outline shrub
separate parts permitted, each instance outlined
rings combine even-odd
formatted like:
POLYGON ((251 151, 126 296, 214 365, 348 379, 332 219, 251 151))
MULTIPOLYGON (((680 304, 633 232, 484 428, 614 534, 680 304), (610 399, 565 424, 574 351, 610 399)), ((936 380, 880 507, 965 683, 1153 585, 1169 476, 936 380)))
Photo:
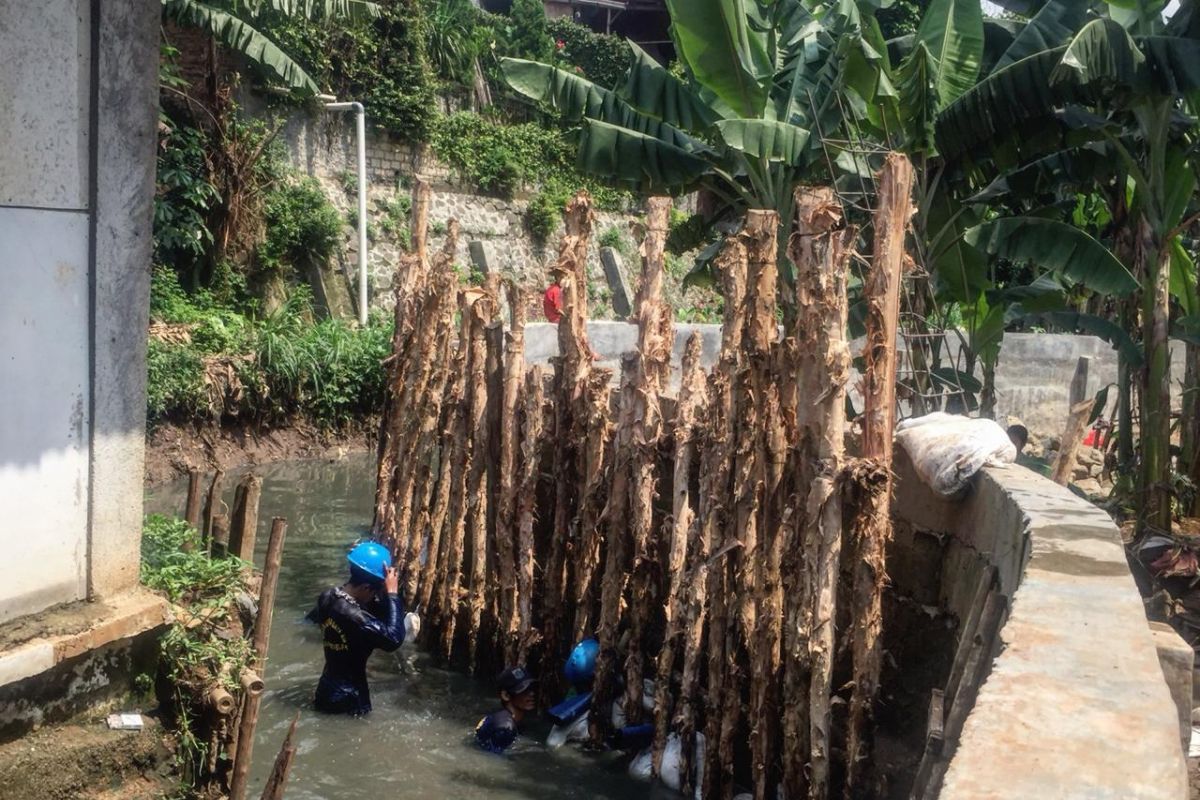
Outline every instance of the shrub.
POLYGON ((266 237, 255 253, 259 271, 279 274, 287 268, 326 261, 332 254, 340 236, 341 220, 336 209, 329 203, 319 183, 314 178, 306 178, 296 182, 285 183, 269 192, 265 202, 266 237))
POLYGON ((527 208, 525 216, 525 224, 531 235, 538 243, 544 244, 550 236, 557 228, 562 215, 565 202, 565 198, 559 193, 543 190, 532 198, 527 208))
POLYGON ((631 49, 622 37, 597 33, 585 26, 564 17, 551 20, 547 23, 548 36, 555 42, 556 59, 578 68, 584 77, 606 88, 614 88, 623 82, 631 61, 631 49))
POLYGON ((550 60, 553 52, 552 41, 548 31, 543 0, 513 0, 508 16, 508 23, 506 33, 506 51, 508 55, 526 59, 544 62, 550 60))
POLYGON ((213 243, 213 235, 207 224, 207 215, 219 198, 216 187, 209 180, 209 168, 206 151, 208 140, 201 130, 167 119, 170 124, 160 138, 157 160, 157 182, 154 207, 153 233, 155 262, 190 266, 203 257, 213 243))
POLYGON ((602 247, 610 247, 617 251, 627 261, 633 258, 635 251, 633 244, 617 225, 610 225, 603 230, 596 241, 602 247))
POLYGON ((157 420, 172 415, 191 417, 201 414, 206 405, 203 383, 203 365, 201 355, 193 346, 169 343, 153 338, 148 341, 147 358, 147 415, 149 420, 157 420))

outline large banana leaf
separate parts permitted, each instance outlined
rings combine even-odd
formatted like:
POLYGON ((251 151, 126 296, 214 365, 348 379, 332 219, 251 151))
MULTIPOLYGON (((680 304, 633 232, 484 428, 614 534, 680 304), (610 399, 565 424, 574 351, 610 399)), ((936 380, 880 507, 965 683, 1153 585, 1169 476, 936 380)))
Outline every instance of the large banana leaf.
POLYGON ((947 106, 974 85, 979 73, 984 47, 983 20, 980 0, 932 0, 926 10, 916 35, 917 41, 925 44, 937 64, 937 72, 935 78, 940 105, 947 106))
POLYGON ((709 89, 740 116, 754 118, 761 117, 766 104, 769 81, 773 71, 761 32, 750 27, 747 3, 754 0, 667 0, 678 54, 698 82, 709 89))
POLYGON ((593 119, 584 119, 582 128, 577 163, 581 171, 611 179, 646 193, 680 190, 694 186, 710 169, 708 162, 694 154, 656 138, 593 119))
POLYGON ((1192 345, 1200 346, 1200 316, 1190 316, 1177 319, 1172 324, 1170 330, 1170 337, 1180 340, 1192 345))
POLYGON ((969 198, 969 202, 986 203, 1005 198, 1036 199, 1046 195, 1080 191, 1108 178, 1116 160, 1103 144, 1093 143, 1076 149, 1058 151, 1009 171, 995 178, 988 186, 969 198))
POLYGON ((938 106, 936 79, 937 64, 924 42, 919 42, 901 65, 896 77, 900 95, 899 110, 907 144, 905 149, 910 152, 932 151, 934 144, 934 127, 938 106))
POLYGON ((1037 217, 1006 217, 981 224, 964 233, 965 241, 994 256, 1018 262, 1031 262, 1099 292, 1125 294, 1137 290, 1138 283, 1121 262, 1097 240, 1072 225, 1055 220, 1037 217))
POLYGON ((500 66, 510 86, 532 99, 547 103, 557 110, 565 120, 577 122, 587 118, 595 119, 660 139, 666 144, 687 150, 699 150, 706 149, 703 143, 671 125, 639 112, 624 102, 618 95, 574 74, 545 64, 521 59, 503 58, 500 66))
POLYGON ((1200 299, 1197 288, 1197 271, 1195 263, 1177 235, 1171 242, 1171 253, 1169 283, 1170 294, 1178 301, 1185 315, 1200 318, 1200 299))
POLYGON ((1074 31, 1079 28, 1086 16, 1088 5, 1084 0, 1050 0, 1034 16, 1015 38, 995 64, 994 69, 1000 69, 1035 53, 1062 45, 1069 41, 1074 31))
POLYGON ((633 57, 624 87, 620 91, 620 96, 634 108, 647 115, 687 131, 700 132, 709 128, 720 118, 719 114, 678 78, 663 67, 634 42, 629 41, 633 57))
POLYGON ((316 84, 303 68, 286 54, 267 37, 245 21, 225 10, 199 0, 163 0, 163 7, 166 13, 180 24, 199 28, 207 32, 227 47, 243 55, 270 78, 278 81, 298 93, 312 95, 318 92, 316 84))
POLYGON ((1025 315, 1020 321, 1028 325, 1035 325, 1072 331, 1080 331, 1097 336, 1107 342, 1118 351, 1123 360, 1135 369, 1142 365, 1142 354, 1140 348, 1120 325, 1103 317, 1071 311, 1051 311, 1025 315))
POLYGON ((795 167, 803 162, 809 136, 809 132, 795 125, 767 120, 736 119, 718 121, 717 127, 725 144, 754 158, 782 162, 795 167))
POLYGON ((927 210, 922 210, 919 221, 928 249, 927 261, 936 277, 939 295, 951 301, 961 303, 973 303, 980 294, 992 286, 988 273, 986 260, 979 250, 964 240, 963 232, 979 220, 975 209, 955 202, 947 191, 935 191, 927 210))
POLYGON ((1112 19, 1095 19, 1083 26, 1067 45, 1061 59, 1050 75, 1051 86, 1062 86, 1071 92, 1071 98, 1078 97, 1077 90, 1106 88, 1115 83, 1137 91, 1150 91, 1145 66, 1145 57, 1126 30, 1112 19))
MULTIPOLYGON (((261 0, 258 4, 240 3, 241 7, 249 9, 255 14, 260 13, 265 6, 284 15, 314 20, 337 18, 358 21, 380 17, 379 3, 362 0, 261 0)), ((238 0, 232 0, 234 8, 227 10, 236 11, 239 5, 238 0)), ((230 0, 218 3, 225 8, 229 5, 230 0)))

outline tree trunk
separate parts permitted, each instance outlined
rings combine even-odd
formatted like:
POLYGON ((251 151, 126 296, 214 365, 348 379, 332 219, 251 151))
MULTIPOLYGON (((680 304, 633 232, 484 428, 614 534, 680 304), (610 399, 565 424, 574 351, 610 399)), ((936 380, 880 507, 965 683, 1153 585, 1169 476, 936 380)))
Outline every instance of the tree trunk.
POLYGON ((532 639, 535 550, 534 535, 535 510, 542 455, 541 433, 543 428, 544 382, 542 367, 535 365, 530 367, 526 376, 523 398, 523 412, 519 482, 516 508, 517 564, 516 580, 517 584, 516 610, 517 614, 517 626, 515 635, 506 654, 507 663, 524 664, 532 639))
POLYGON ((494 310, 494 300, 486 293, 482 293, 470 303, 471 326, 467 384, 469 404, 468 428, 470 432, 470 467, 467 473, 466 499, 467 523, 470 560, 467 627, 468 663, 473 672, 477 667, 477 646, 482 614, 486 600, 488 556, 486 530, 487 516, 490 499, 487 492, 486 475, 489 436, 486 328, 490 324, 494 310))
MULTIPOLYGON (((785 790, 788 796, 800 796, 803 778, 795 774, 805 757, 794 747, 801 734, 796 728, 798 708, 807 704, 809 749, 809 797, 820 800, 828 796, 830 771, 830 718, 838 571, 841 557, 842 517, 841 485, 844 462, 845 392, 851 362, 846 340, 848 263, 856 231, 851 227, 841 227, 842 211, 830 188, 808 189, 802 187, 795 192, 799 221, 790 249, 796 269, 799 406, 797 412, 799 457, 812 474, 811 482, 802 473, 799 486, 808 490, 803 530, 802 605, 798 629, 788 633, 794 637, 788 665, 792 670, 808 664, 811 668, 806 704, 801 694, 803 680, 791 680, 783 702, 790 714, 785 720, 785 790), (807 643, 807 653, 796 647, 802 640, 807 643)), ((797 626, 791 617, 789 627, 797 626)))
POLYGON ((431 202, 431 191, 429 182, 420 176, 415 176, 412 191, 411 224, 411 237, 412 249, 419 263, 425 263, 427 257, 428 219, 431 202))
POLYGON ((643 641, 654 604, 654 569, 657 558, 657 542, 654 536, 654 501, 657 494, 658 447, 663 427, 659 398, 669 379, 671 353, 674 341, 671 310, 662 299, 664 254, 672 204, 669 197, 652 197, 647 200, 646 234, 641 246, 642 267, 635 312, 638 326, 638 366, 634 388, 634 413, 632 424, 630 474, 630 525, 633 562, 631 571, 630 630, 625 666, 625 708, 628 724, 641 724, 644 662, 643 641))
POLYGON ((695 549, 698 529, 690 486, 696 447, 698 419, 704 412, 704 373, 700 363, 701 346, 699 332, 693 332, 688 340, 682 362, 681 384, 674 419, 673 497, 671 529, 666 567, 663 571, 666 580, 665 629, 663 644, 657 659, 655 706, 655 731, 652 750, 653 775, 657 777, 660 773, 663 753, 670 730, 673 708, 671 688, 676 659, 680 649, 680 637, 684 630, 686 583, 684 572, 689 549, 695 549))
POLYGON ((1190 509, 1183 511, 1195 517, 1200 517, 1200 345, 1189 343, 1185 345, 1185 375, 1183 383, 1181 449, 1183 462, 1180 469, 1189 479, 1193 488, 1193 496, 1190 509))
POLYGON ((871 268, 864 289, 867 304, 862 458, 870 465, 856 473, 873 475, 875 480, 855 482, 859 488, 869 488, 858 506, 854 527, 857 556, 855 560, 852 619, 853 655, 853 682, 848 727, 846 798, 850 800, 863 791, 861 767, 869 762, 868 734, 880 673, 883 590, 886 584, 885 553, 893 534, 890 510, 892 454, 896 412, 897 341, 905 236, 913 210, 911 196, 914 178, 911 162, 902 154, 890 153, 879 175, 878 204, 874 217, 874 249, 871 268))
POLYGON ((518 425, 518 399, 525 374, 524 357, 524 336, 525 314, 523 298, 519 290, 511 283, 508 288, 511 317, 511 328, 506 341, 500 432, 499 495, 496 543, 500 600, 500 640, 505 653, 515 652, 513 641, 518 629, 517 594, 517 566, 515 546, 517 538, 517 522, 516 518, 520 432, 518 425))
POLYGON ((1170 250, 1157 241, 1148 223, 1143 218, 1139 227, 1138 251, 1147 279, 1144 285, 1143 312, 1143 342, 1145 357, 1141 396, 1141 476, 1139 514, 1139 534, 1155 531, 1170 533, 1172 512, 1172 491, 1170 449, 1170 355, 1168 342, 1170 250))

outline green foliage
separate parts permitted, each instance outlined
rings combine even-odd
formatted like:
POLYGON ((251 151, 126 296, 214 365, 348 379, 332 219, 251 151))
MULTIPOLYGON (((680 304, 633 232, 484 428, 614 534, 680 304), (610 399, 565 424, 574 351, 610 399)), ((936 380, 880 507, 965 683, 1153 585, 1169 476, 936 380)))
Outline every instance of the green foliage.
POLYGON ((474 79, 474 61, 485 53, 492 41, 492 30, 470 0, 425 0, 425 49, 432 68, 439 78, 452 86, 469 87, 474 79))
POLYGON ((397 193, 390 198, 377 202, 377 208, 382 214, 378 226, 387 234, 399 242, 406 250, 411 249, 411 231, 409 225, 409 216, 411 209, 411 196, 407 194, 397 193))
POLYGON ((160 641, 160 671, 172 687, 171 705, 179 744, 178 755, 185 786, 192 785, 202 770, 207 754, 207 743, 198 738, 194 725, 198 715, 206 712, 194 704, 195 692, 214 677, 220 677, 228 691, 240 692, 239 675, 251 663, 252 651, 237 614, 236 597, 248 590, 246 582, 250 565, 234 557, 211 559, 204 548, 199 533, 182 520, 161 515, 150 515, 144 520, 141 550, 141 580, 144 585, 165 595, 173 603, 181 607, 194 619, 204 620, 190 628, 185 620, 175 619, 160 641))
POLYGON ((707 244, 712 232, 712 225, 699 214, 689 215, 673 207, 666 245, 668 252, 677 255, 702 247, 707 244))
MULTIPOLYGON (((721 323, 723 318, 723 297, 711 288, 701 286, 681 289, 678 297, 673 299, 674 317, 677 322, 692 323, 721 323)), ((683 287, 691 266, 690 262, 668 251, 665 255, 665 271, 672 285, 683 287)))
POLYGON ((152 338, 148 341, 147 356, 147 417, 151 420, 162 419, 170 414, 188 417, 199 415, 207 404, 203 384, 203 365, 201 356, 195 348, 187 345, 171 344, 152 338))
POLYGON ((341 231, 341 220, 335 208, 329 203, 319 183, 314 178, 306 178, 299 181, 286 183, 271 190, 265 199, 264 212, 266 227, 266 238, 256 251, 256 261, 259 271, 279 274, 284 268, 323 263, 332 255, 341 231))
POLYGON ((544 244, 557 228, 562 215, 567 198, 559 192, 542 190, 532 198, 526 210, 525 221, 526 226, 530 233, 537 242, 544 244))
POLYGON ((207 139, 202 130, 165 119, 157 153, 157 184, 154 208, 154 259, 156 263, 190 264, 204 256, 213 242, 213 235, 207 224, 207 214, 220 197, 216 188, 209 180, 209 168, 206 151, 207 139))
POLYGON ((617 251, 627 261, 632 260, 636 254, 636 250, 632 241, 622 231, 617 225, 610 225, 603 230, 598 237, 597 242, 602 247, 610 247, 617 251))
POLYGON ((548 60, 553 54, 553 41, 549 35, 543 0, 513 0, 510 10, 507 16, 508 22, 505 39, 506 44, 505 53, 512 56, 537 60, 548 60))
POLYGON ((603 87, 614 88, 623 81, 630 64, 630 51, 626 40, 620 37, 598 33, 565 17, 549 20, 547 27, 548 36, 554 41, 556 59, 577 68, 581 75, 603 87))

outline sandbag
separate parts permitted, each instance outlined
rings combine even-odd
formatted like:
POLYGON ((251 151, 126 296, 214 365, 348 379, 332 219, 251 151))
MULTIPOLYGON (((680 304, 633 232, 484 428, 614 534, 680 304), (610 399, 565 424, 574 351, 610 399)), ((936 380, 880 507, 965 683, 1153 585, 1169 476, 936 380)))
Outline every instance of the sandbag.
POLYGON ((547 738, 547 746, 552 749, 556 749, 568 742, 575 741, 586 741, 589 737, 589 726, 590 714, 585 712, 568 724, 560 724, 553 727, 547 738))
MULTIPOLYGON (((664 750, 660 774, 660 781, 673 791, 679 791, 682 785, 681 764, 681 743, 678 733, 670 733, 664 750)), ((705 752, 705 737, 700 733, 696 733, 693 758, 695 794, 697 800, 701 798, 700 785, 702 781, 705 752)), ((650 780, 652 772, 652 753, 650 748, 646 748, 635 757, 629 766, 628 772, 632 777, 643 780, 650 780)))
POLYGON ((971 418, 940 412, 934 412, 924 416, 901 421, 896 428, 895 439, 909 455, 920 479, 941 496, 952 497, 962 491, 973 475, 984 466, 1001 466, 1014 462, 1017 456, 1016 448, 1004 428, 992 420, 971 418))

